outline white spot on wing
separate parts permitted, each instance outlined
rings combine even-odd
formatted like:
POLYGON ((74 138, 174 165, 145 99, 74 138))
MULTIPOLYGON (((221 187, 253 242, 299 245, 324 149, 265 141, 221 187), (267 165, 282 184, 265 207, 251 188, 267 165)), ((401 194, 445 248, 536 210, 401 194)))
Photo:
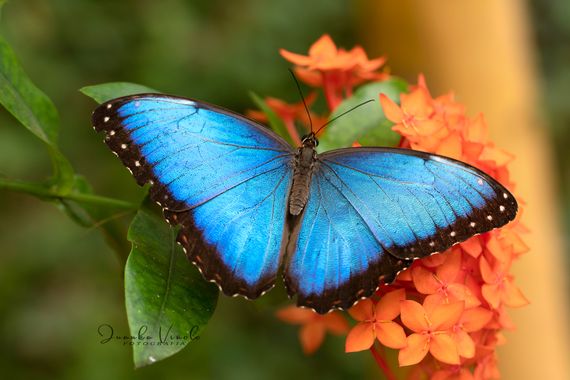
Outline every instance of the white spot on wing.
POLYGON ((107 104, 106 108, 108 109, 112 108, 112 104, 110 103, 108 104, 107 104))
POLYGON ((488 215, 487 218, 490 222, 493 218, 491 215, 488 215))
POLYGON ((121 146, 121 149, 126 149, 127 148, 127 144, 121 144, 120 148, 121 146))
POLYGON ((110 119, 108 116, 103 118, 105 119, 103 120, 105 123, 109 121, 110 119))
POLYGON ((505 207, 502 205, 500 205, 499 208, 501 212, 504 212, 505 211, 505 207))

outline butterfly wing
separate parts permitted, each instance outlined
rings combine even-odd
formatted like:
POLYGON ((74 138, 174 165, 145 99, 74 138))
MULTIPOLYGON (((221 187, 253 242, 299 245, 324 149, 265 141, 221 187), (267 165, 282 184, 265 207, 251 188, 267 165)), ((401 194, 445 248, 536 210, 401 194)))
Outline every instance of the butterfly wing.
POLYGON ((287 143, 268 129, 241 116, 213 106, 187 99, 155 94, 144 94, 115 99, 103 104, 96 109, 93 115, 94 129, 105 132, 105 142, 133 174, 139 184, 151 183, 150 197, 163 207, 168 222, 182 225, 177 239, 207 280, 217 283, 226 294, 255 298, 273 286, 280 260, 286 213, 286 202, 292 178, 292 151, 287 143))
POLYGON ((298 294, 298 304, 308 306, 322 313, 334 308, 348 308, 359 298, 371 296, 380 283, 390 283, 399 271, 408 266, 413 259, 442 251, 474 235, 502 226, 514 218, 517 208, 516 200, 504 187, 483 172, 464 163, 443 157, 410 150, 383 148, 349 148, 328 152, 319 156, 311 182, 309 199, 302 220, 296 228, 298 234, 289 247, 285 281, 290 294, 298 294))

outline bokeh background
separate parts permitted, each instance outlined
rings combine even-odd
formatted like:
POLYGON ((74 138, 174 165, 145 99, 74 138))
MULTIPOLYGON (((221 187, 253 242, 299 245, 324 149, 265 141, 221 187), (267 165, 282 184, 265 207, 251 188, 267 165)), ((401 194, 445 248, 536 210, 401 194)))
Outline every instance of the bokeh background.
MULTIPOLYGON (((1 32, 12 45, 29 76, 57 104, 61 119, 60 145, 78 172, 86 176, 99 194, 125 199, 140 199, 143 192, 90 128, 89 116, 95 104, 77 91, 82 86, 112 81, 133 81, 170 93, 197 98, 241 112, 253 106, 248 91, 295 101, 299 98, 277 49, 304 52, 322 33, 329 33, 340 46, 363 45, 372 56, 387 54, 392 72, 414 83, 418 72, 424 72, 434 95, 454 89, 458 98, 467 105, 472 115, 484 111, 497 143, 518 155, 513 169, 518 192, 528 205, 524 220, 533 232, 527 240, 532 250, 514 269, 518 283, 533 304, 511 312, 519 331, 506 333, 508 344, 499 351, 504 379, 569 379, 568 277, 570 267, 567 253, 570 217, 570 3, 563 0, 469 0, 458 2, 441 0, 353 1, 173 0, 156 1, 138 0, 29 0, 7 2, 2 11, 1 32)), ((297 329, 274 319, 275 308, 286 303, 282 288, 254 303, 221 297, 216 313, 201 338, 173 358, 133 372, 130 348, 115 344, 101 344, 96 327, 107 322, 119 333, 128 334, 123 298, 122 265, 97 232, 78 227, 54 206, 20 194, 0 192, 0 372, 5 379, 38 379, 167 378, 171 379, 378 378, 378 373, 368 353, 344 355, 342 339, 328 337, 320 352, 305 358, 297 341, 297 329)), ((4 111, 0 109, 0 175, 40 181, 51 171, 44 147, 4 111)))

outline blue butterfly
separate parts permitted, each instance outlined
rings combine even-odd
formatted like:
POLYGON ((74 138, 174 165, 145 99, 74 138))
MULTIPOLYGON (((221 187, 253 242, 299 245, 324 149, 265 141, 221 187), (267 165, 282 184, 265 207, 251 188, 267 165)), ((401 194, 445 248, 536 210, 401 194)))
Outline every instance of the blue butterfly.
POLYGON ((381 147, 345 148, 318 154, 315 149, 319 142, 313 133, 305 136, 301 147, 294 149, 272 131, 242 116, 199 101, 158 94, 141 94, 114 99, 98 107, 93 114, 94 129, 104 132, 107 145, 118 155, 140 185, 151 183, 150 197, 161 205, 167 221, 181 226, 177 240, 205 279, 216 283, 225 294, 257 298, 274 286, 278 272, 281 268, 289 296, 297 295, 297 304, 324 313, 335 308, 348 308, 359 299, 371 296, 381 283, 389 283, 415 259, 442 251, 474 235, 502 226, 515 218, 518 204, 509 191, 485 173, 464 163, 445 157, 411 150, 381 147))

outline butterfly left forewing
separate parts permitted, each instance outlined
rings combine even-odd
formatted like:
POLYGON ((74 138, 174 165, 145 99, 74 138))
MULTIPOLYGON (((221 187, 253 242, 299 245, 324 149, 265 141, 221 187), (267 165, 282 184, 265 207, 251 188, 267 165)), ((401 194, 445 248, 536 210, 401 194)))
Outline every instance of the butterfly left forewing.
POLYGON ((273 285, 281 257, 281 248, 285 223, 285 204, 292 174, 291 165, 293 157, 291 149, 282 139, 262 126, 231 112, 193 100, 158 94, 142 94, 112 100, 99 106, 93 114, 94 129, 104 132, 106 143, 132 173, 140 184, 151 183, 150 197, 163 207, 165 215, 170 222, 182 226, 177 240, 182 243, 189 257, 199 268, 206 279, 217 283, 226 294, 256 298, 273 285))

